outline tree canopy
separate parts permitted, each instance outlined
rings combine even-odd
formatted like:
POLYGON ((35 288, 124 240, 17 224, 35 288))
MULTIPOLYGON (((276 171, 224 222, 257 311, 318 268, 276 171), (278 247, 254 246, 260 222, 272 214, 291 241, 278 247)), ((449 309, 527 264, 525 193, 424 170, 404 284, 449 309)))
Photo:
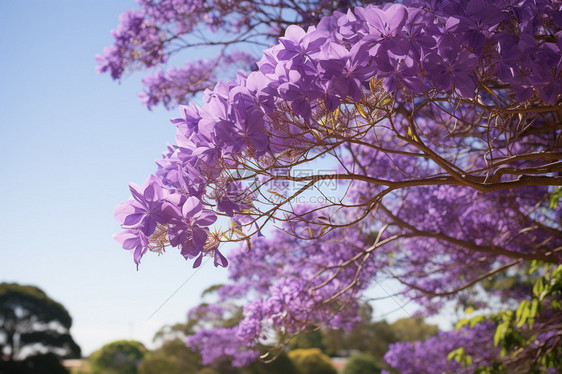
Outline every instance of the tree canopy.
POLYGON ((156 350, 144 356, 139 366, 138 374, 156 374, 160 373, 177 374, 197 373, 200 367, 200 358, 198 354, 187 347, 184 340, 176 339, 166 341, 156 350))
POLYGON ((317 348, 309 348, 307 349, 296 349, 289 352, 289 357, 294 363, 298 370, 302 374, 337 374, 337 371, 331 362, 328 356, 323 353, 317 348))
POLYGON ((137 374, 140 363, 147 351, 143 344, 137 341, 129 340, 119 340, 105 345, 90 355, 89 359, 91 366, 92 374, 137 374))
POLYGON ((42 290, 34 286, 26 286, 13 283, 0 283, 0 355, 7 357, 8 361, 21 360, 27 357, 39 354, 53 353, 60 357, 80 357, 80 348, 74 341, 69 331, 72 324, 71 316, 61 304, 53 300, 42 290))
MULTIPOLYGON (((562 131, 561 122, 562 68, 562 9, 559 1, 411 0, 335 11, 312 27, 289 25, 278 43, 265 50, 255 69, 205 91, 202 105, 180 105, 180 117, 171 121, 177 128, 176 144, 168 147, 155 172, 141 186, 130 184, 132 198, 114 211, 124 230, 115 237, 131 253, 137 266, 145 254, 174 247, 197 268, 205 258, 213 258, 215 266, 228 266, 231 283, 219 289, 219 302, 206 308, 216 314, 224 313, 222 300, 247 299, 241 321, 234 326, 197 331, 188 344, 199 347, 204 363, 228 356, 244 361, 257 353, 247 349, 276 334, 295 334, 312 326, 351 328, 358 320, 359 299, 379 279, 392 278, 404 284, 403 295, 418 303, 425 313, 436 313, 448 301, 473 308, 491 306, 496 299, 481 291, 480 282, 495 276, 526 271, 532 263, 536 291, 521 288, 507 296, 519 307, 468 323, 459 330, 428 339, 426 352, 453 352, 440 370, 458 371, 460 367, 482 368, 530 362, 538 368, 551 368, 562 355, 560 325, 553 322, 561 317, 559 278, 562 260, 561 206, 556 203, 562 183, 562 131), (225 257, 221 251, 223 242, 242 242, 242 246, 225 257), (279 228, 269 233, 270 222, 279 228)), ((386 361, 406 365, 398 351, 417 351, 419 345, 396 345, 386 361)), ((131 54, 146 45, 139 39, 136 49, 123 46, 123 51, 131 54)), ((168 1, 150 2, 156 9, 166 9, 168 1)))

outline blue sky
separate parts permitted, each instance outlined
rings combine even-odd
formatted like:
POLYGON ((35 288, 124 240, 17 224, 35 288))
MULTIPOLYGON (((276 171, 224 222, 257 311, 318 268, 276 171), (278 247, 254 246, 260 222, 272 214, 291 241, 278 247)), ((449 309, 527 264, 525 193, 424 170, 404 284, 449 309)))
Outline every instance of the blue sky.
POLYGON ((94 56, 113 41, 109 31, 117 26, 119 15, 135 4, 132 0, 78 1, 74 0, 0 2, 1 57, 0 62, 0 172, 0 282, 15 282, 39 286, 68 309, 74 320, 73 334, 86 355, 105 343, 121 338, 134 338, 149 343, 155 331, 164 324, 183 321, 188 308, 197 304, 202 291, 211 284, 223 282, 227 273, 207 264, 196 274, 148 321, 149 316, 195 271, 173 249, 163 256, 145 256, 138 272, 128 254, 111 239, 120 228, 113 218, 113 207, 130 197, 127 186, 130 181, 140 184, 155 168, 154 161, 174 138, 174 128, 168 120, 176 114, 160 110, 149 113, 135 96, 140 89, 140 75, 131 75, 118 84, 105 75, 96 74, 94 56))
MULTIPOLYGON (((226 272, 207 263, 197 272, 173 249, 163 256, 145 255, 138 272, 128 254, 113 241, 112 235, 120 230, 113 216, 114 206, 129 198, 128 182, 140 184, 155 170, 154 162, 174 139, 174 128, 168 120, 177 114, 160 109, 150 112, 137 99, 142 75, 133 74, 117 85, 109 76, 96 74, 94 56, 113 41, 109 31, 115 28, 120 14, 135 5, 132 0, 51 0, 0 2, 0 45, 2 53, 0 60, 0 172, 0 282, 15 282, 39 286, 68 309, 74 320, 72 333, 86 355, 106 343, 123 338, 140 340, 149 346, 153 335, 163 324, 184 321, 189 308, 199 303, 201 292, 210 285, 225 282, 226 272), (183 284, 178 292, 161 306, 183 284)), ((390 301, 378 311, 397 309, 397 305, 390 301)), ((384 287, 392 293, 397 285, 389 284, 384 287)), ((398 318, 406 315, 401 311, 391 317, 398 318)))

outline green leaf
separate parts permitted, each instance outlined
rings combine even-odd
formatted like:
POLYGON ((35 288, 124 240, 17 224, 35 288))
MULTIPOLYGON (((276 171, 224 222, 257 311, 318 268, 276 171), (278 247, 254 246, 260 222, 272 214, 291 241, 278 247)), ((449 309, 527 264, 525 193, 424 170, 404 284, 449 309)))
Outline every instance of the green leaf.
POLYGON ((503 340, 506 334, 509 323, 508 321, 500 323, 497 327, 496 330, 494 337, 494 346, 498 346, 501 340, 503 340))
POLYGON ((533 299, 531 303, 531 305, 529 315, 530 320, 529 323, 529 327, 532 328, 534 323, 534 319, 537 315, 540 309, 540 305, 539 300, 535 299, 533 299))
POLYGON ((462 319, 458 321, 455 327, 456 330, 462 329, 461 328, 469 323, 469 319, 462 319))
POLYGON ((545 281, 544 277, 539 277, 536 281, 534 286, 533 289, 533 294, 538 297, 542 292, 544 290, 545 284, 544 280, 545 281))
POLYGON ((557 187, 553 192, 550 197, 549 205, 550 209, 555 209, 558 205, 560 198, 562 195, 562 187, 557 187))
POLYGON ((464 352, 464 348, 462 347, 460 347, 450 352, 447 356, 447 360, 449 361, 453 359, 454 359, 457 361, 459 361, 460 355, 461 357, 464 352))
POLYGON ((519 328, 523 326, 526 322, 529 316, 530 312, 530 306, 528 301, 526 300, 522 300, 516 312, 516 319, 517 327, 519 328))
POLYGON ((530 264, 530 267, 528 273, 530 275, 534 273, 537 269, 543 265, 544 264, 540 261, 536 260, 532 260, 530 264))
POLYGON ((478 323, 482 322, 482 321, 486 320, 486 317, 484 316, 476 316, 470 320, 470 328, 472 328, 478 323))

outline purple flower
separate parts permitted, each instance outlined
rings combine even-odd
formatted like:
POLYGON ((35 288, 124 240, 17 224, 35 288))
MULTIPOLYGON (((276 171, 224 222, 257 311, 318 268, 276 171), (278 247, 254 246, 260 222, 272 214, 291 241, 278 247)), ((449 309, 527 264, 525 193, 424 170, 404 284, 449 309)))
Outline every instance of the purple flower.
POLYGON ((268 143, 268 138, 264 130, 264 119, 263 113, 254 107, 245 108, 238 106, 234 111, 232 118, 233 122, 222 121, 216 126, 215 131, 217 140, 223 145, 223 149, 227 152, 236 153, 241 153, 249 144, 256 150, 258 155, 263 154, 267 147, 268 143))
POLYGON ((376 7, 372 7, 365 11, 364 16, 368 23, 370 32, 369 43, 375 44, 370 51, 371 56, 379 56, 375 58, 383 58, 387 51, 391 52, 397 55, 404 55, 408 53, 410 46, 402 29, 408 18, 408 12, 406 7, 401 4, 391 4, 383 9, 376 7))
POLYGON ((195 197, 190 197, 184 202, 180 213, 174 205, 168 204, 163 208, 170 216, 175 215, 175 219, 170 222, 168 233, 171 246, 181 246, 181 253, 186 258, 193 258, 199 255, 204 249, 208 235, 208 231, 203 227, 208 227, 216 221, 216 215, 211 211, 203 209, 201 201, 195 197))
POLYGON ((471 53, 460 50, 458 39, 451 35, 444 35, 441 39, 440 43, 438 47, 438 52, 434 52, 426 56, 423 63, 426 71, 431 82, 437 90, 442 90, 446 91, 452 89, 456 90, 459 94, 465 97, 473 97, 475 92, 476 86, 475 77, 472 70, 477 66, 477 58, 471 53))
POLYGON ((294 70, 289 72, 289 82, 284 83, 279 86, 279 94, 281 98, 289 101, 292 109, 296 114, 301 116, 306 119, 310 118, 312 109, 311 102, 323 96, 323 90, 315 84, 311 77, 304 76, 300 73, 294 70))
POLYGON ((320 46, 324 43, 326 39, 322 34, 316 33, 307 33, 300 27, 296 25, 290 25, 287 29, 284 37, 279 38, 279 42, 283 45, 284 49, 280 50, 277 56, 279 60, 289 60, 294 59, 297 64, 303 63, 308 56, 318 51, 320 46))
POLYGON ((178 135, 181 134, 186 139, 190 138, 192 134, 200 132, 198 126, 199 122, 202 118, 198 108, 195 104, 191 103, 190 105, 180 105, 179 108, 182 117, 173 119, 172 118, 171 122, 176 125, 178 131, 178 135))
POLYGON ((124 249, 131 251, 132 256, 134 261, 137 266, 137 271, 142 257, 146 252, 148 247, 148 239, 142 231, 135 229, 131 229, 122 231, 114 235, 114 240, 118 242, 124 249))
POLYGON ((459 15, 459 23, 456 32, 460 34, 462 43, 467 42, 476 55, 481 55, 487 39, 491 32, 504 18, 502 12, 493 4, 484 0, 470 0, 466 5, 466 10, 459 15))
POLYGON ((217 209, 222 212, 226 213, 229 217, 233 217, 236 211, 242 210, 245 206, 241 200, 246 196, 247 191, 242 188, 241 182, 237 181, 227 182, 225 189, 224 187, 222 190, 217 189, 217 195, 216 199, 217 203, 217 209))
POLYGON ((464 348, 466 354, 478 359, 478 365, 490 365, 498 355, 499 348, 493 346, 493 335, 495 331, 495 325, 485 322, 476 325, 473 329, 465 328, 458 331, 441 332, 436 336, 423 341, 411 342, 400 342, 391 344, 383 359, 393 368, 404 374, 431 374, 467 372, 473 372, 477 366, 472 364, 464 368, 458 361, 446 358, 450 352, 460 347, 464 348), (426 364, 431 361, 431 365, 426 364))
POLYGON ((367 61, 366 56, 360 54, 357 48, 351 52, 341 45, 333 42, 325 44, 319 57, 320 59, 319 63, 323 71, 324 78, 330 79, 330 84, 325 93, 330 96, 325 101, 327 105, 332 100, 331 97, 337 94, 338 100, 336 105, 329 105, 328 110, 334 110, 339 104, 339 99, 344 99, 349 95, 354 101, 358 102, 362 96, 361 83, 370 79, 373 74, 372 67, 364 66, 367 61))
POLYGON ((166 223, 168 218, 161 210, 164 193, 159 179, 152 174, 145 182, 141 188, 132 182, 130 185, 130 189, 133 199, 119 205, 115 210, 114 214, 116 219, 126 228, 137 228, 143 232, 146 236, 150 236, 154 231, 158 223, 166 223))
POLYGON ((228 261, 225 256, 220 253, 217 247, 214 250, 214 266, 216 267, 220 266, 224 268, 226 268, 228 265, 228 261))

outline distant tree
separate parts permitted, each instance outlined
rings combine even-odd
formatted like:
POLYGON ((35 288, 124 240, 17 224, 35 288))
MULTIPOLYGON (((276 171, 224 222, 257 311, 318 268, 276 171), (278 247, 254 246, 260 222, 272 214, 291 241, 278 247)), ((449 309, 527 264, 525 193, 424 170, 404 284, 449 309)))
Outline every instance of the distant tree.
POLYGON ((423 341, 438 334, 438 326, 425 323, 423 317, 414 317, 412 318, 402 318, 395 321, 390 325, 393 332, 396 338, 396 341, 400 341, 404 342, 409 341, 423 341))
POLYGON ((43 354, 35 354, 19 361, 0 361, 0 374, 69 374, 69 372, 62 364, 59 357, 53 353, 47 353, 43 354))
POLYGON ((364 304, 360 308, 359 314, 362 320, 349 331, 324 329, 322 332, 322 343, 325 348, 324 352, 331 356, 346 356, 354 351, 367 352, 373 355, 383 363, 383 355, 387 352, 390 344, 401 341, 407 341, 424 340, 437 334, 438 330, 437 326, 430 324, 426 324, 422 317, 406 318, 400 319, 390 324, 385 321, 372 322, 372 309, 368 304, 364 304))
POLYGON ((297 349, 288 353, 289 357, 293 362, 299 371, 303 374, 337 374, 337 371, 331 362, 328 356, 323 353, 317 348, 311 348, 309 349, 297 349))
POLYGON ((80 348, 74 341, 69 332, 72 322, 71 316, 61 304, 53 300, 39 288, 32 286, 25 286, 14 283, 0 283, 0 355, 4 356, 11 362, 38 354, 52 353, 59 357, 79 357, 81 353, 80 348))
POLYGON ((196 373, 198 374, 220 374, 219 372, 212 368, 208 367, 205 367, 203 368, 196 373))
POLYGON ((377 360, 373 355, 365 353, 358 353, 350 356, 343 370, 343 374, 380 374, 381 369, 377 360))
POLYGON ((162 373, 171 374, 193 374, 198 373, 202 366, 200 357, 198 353, 193 351, 187 347, 185 341, 179 338, 163 341, 162 346, 148 354, 142 360, 138 369, 139 374, 158 374, 162 373))
MULTIPOLYGON (((261 361, 256 361, 249 365, 245 367, 240 368, 239 374, 306 374, 303 372, 301 373, 297 367, 296 363, 292 360, 288 354, 283 352, 278 355, 274 361, 266 363, 261 361)), ((316 371, 313 373, 321 373, 316 371)), ((327 372, 321 372, 324 373, 329 373, 327 372)))
POLYGON ((317 329, 313 329, 310 333, 306 333, 300 334, 291 339, 288 344, 288 348, 291 350, 300 349, 317 348, 326 354, 326 346, 324 342, 324 338, 325 332, 321 330, 317 329))
POLYGON ((143 344, 139 342, 130 340, 120 340, 105 345, 90 356, 90 361, 93 374, 137 374, 139 365, 142 359, 145 355, 147 351, 143 344))
POLYGON ((369 352, 376 356, 382 358, 388 349, 389 344, 398 341, 391 326, 385 321, 371 322, 373 321, 363 321, 361 324, 355 327, 351 331, 337 330, 327 330, 323 331, 323 342, 326 347, 326 354, 333 356, 347 356, 353 351, 369 352))
POLYGON ((327 329, 323 330, 323 343, 326 348, 325 353, 331 356, 345 356, 349 355, 351 351, 357 351, 368 352, 376 356, 382 358, 388 349, 389 344, 397 340, 393 331, 389 324, 385 321, 372 322, 372 316, 373 310, 371 306, 367 304, 362 304, 359 309, 360 322, 349 331, 345 331, 340 329, 334 330, 327 329))

